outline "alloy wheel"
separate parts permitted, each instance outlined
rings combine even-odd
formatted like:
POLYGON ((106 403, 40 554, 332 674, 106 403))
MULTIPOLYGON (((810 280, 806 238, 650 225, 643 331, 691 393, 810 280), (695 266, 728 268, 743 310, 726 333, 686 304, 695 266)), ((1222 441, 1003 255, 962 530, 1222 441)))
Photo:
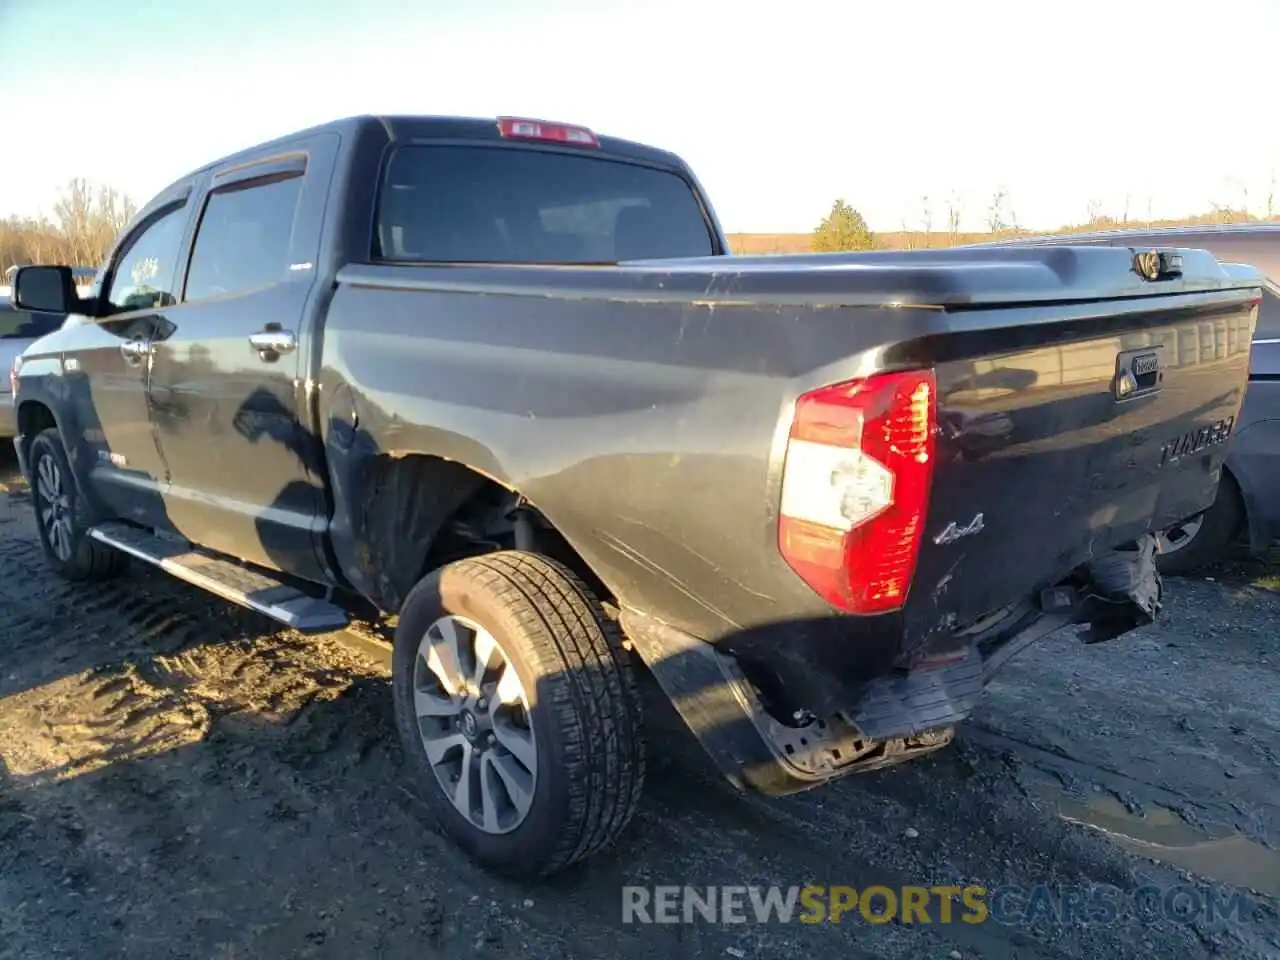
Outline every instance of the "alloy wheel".
POLYGON ((532 805, 537 777, 537 749, 529 719, 529 697, 506 651, 486 628, 464 617, 447 615, 433 622, 419 642, 413 670, 414 711, 427 759, 441 787, 457 811, 473 825, 489 834, 508 833, 524 822, 532 805))
POLYGON ((40 458, 36 465, 35 495, 37 514, 51 549, 60 561, 66 562, 72 557, 72 516, 71 503, 66 481, 58 464, 52 456, 45 455, 40 458))

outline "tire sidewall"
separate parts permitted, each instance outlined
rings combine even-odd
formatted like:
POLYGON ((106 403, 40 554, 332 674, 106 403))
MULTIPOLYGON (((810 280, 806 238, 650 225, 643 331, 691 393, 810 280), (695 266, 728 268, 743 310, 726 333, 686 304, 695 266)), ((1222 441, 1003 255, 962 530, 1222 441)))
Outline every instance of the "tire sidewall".
POLYGON ((88 569, 90 544, 82 518, 82 510, 78 486, 61 442, 49 433, 42 433, 35 437, 29 449, 29 482, 38 535, 47 560, 70 579, 85 575, 88 569), (70 522, 71 556, 65 561, 58 557, 49 540, 47 531, 39 515, 38 471, 39 463, 45 459, 51 459, 59 472, 69 502, 70 522))
POLYGON ((473 857, 499 870, 521 872, 553 856, 568 826, 570 802, 563 737, 557 735, 556 705, 546 699, 547 687, 538 680, 556 666, 530 663, 531 649, 513 612, 475 580, 479 567, 467 565, 465 573, 457 568, 440 569, 419 583, 410 593, 402 607, 394 641, 392 681, 395 718, 409 772, 446 833, 473 857), (466 617, 490 631, 516 671, 530 701, 529 719, 536 748, 538 768, 532 806, 525 820, 514 830, 500 835, 487 834, 464 817, 445 794, 430 765, 419 734, 413 706, 413 673, 419 642, 433 622, 446 614, 466 617))

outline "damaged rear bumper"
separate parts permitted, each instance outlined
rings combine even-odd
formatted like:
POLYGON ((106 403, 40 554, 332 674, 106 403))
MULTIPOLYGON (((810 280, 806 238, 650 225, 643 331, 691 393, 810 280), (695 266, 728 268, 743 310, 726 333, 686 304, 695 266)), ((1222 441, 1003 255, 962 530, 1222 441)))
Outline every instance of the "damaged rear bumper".
POLYGON ((1154 562, 1155 538, 1147 536, 1131 550, 1115 551, 1084 568, 1076 577, 1042 593, 1036 604, 1001 622, 1009 625, 976 635, 966 649, 943 660, 919 662, 910 669, 891 671, 850 691, 850 705, 800 726, 782 723, 769 712, 736 659, 697 639, 641 614, 625 610, 620 617, 622 627, 678 711, 723 774, 738 787, 769 795, 783 795, 804 790, 844 775, 878 769, 936 751, 953 740, 955 726, 975 709, 990 678, 1014 655, 1037 641, 1084 624, 1082 639, 1089 643, 1109 639, 1152 621, 1158 613, 1162 587, 1154 562))

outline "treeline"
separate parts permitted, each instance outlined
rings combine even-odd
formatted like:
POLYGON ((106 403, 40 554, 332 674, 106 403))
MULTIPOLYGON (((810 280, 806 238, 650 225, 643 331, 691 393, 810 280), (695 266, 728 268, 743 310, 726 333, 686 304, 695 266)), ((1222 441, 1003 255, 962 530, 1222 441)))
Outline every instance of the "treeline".
POLYGON ((782 253, 937 248, 1043 234, 1062 234, 1144 227, 1188 226, 1280 221, 1274 188, 1267 195, 1264 211, 1261 215, 1250 212, 1247 194, 1239 207, 1215 203, 1209 212, 1177 219, 1132 218, 1127 200, 1119 217, 1106 213, 1100 201, 1090 201, 1083 222, 1061 226, 1055 230, 1031 230, 1021 225, 1010 203, 1008 193, 1002 188, 993 195, 985 210, 985 231, 963 232, 959 226, 966 215, 954 195, 945 205, 945 223, 940 226, 934 221, 934 207, 928 196, 922 198, 915 230, 905 217, 898 231, 872 232, 859 212, 843 199, 837 199, 828 214, 811 234, 730 235, 731 250, 736 253, 782 253))
POLYGON ((136 207, 132 200, 113 187, 94 183, 82 178, 74 178, 63 187, 53 205, 51 214, 34 217, 0 217, 0 284, 5 271, 15 265, 38 264, 61 264, 96 267, 104 261, 120 232, 136 214, 136 207))
MULTIPOLYGON (((960 226, 964 211, 954 196, 941 205, 936 222, 933 202, 924 196, 914 224, 904 219, 899 230, 873 233, 857 210, 843 200, 836 200, 826 219, 810 234, 734 234, 729 237, 734 253, 788 253, 818 250, 911 249, 944 247, 1033 233, 1063 233, 1142 226, 1192 225, 1280 219, 1275 210, 1275 191, 1268 193, 1263 216, 1247 212, 1247 200, 1238 207, 1215 204, 1210 212, 1177 220, 1150 220, 1131 217, 1127 202, 1120 216, 1107 215, 1098 201, 1090 202, 1083 223, 1061 227, 1056 231, 1030 231, 1020 225, 1004 190, 996 191, 984 211, 985 231, 961 231, 960 226)), ((137 209, 131 199, 113 187, 75 177, 62 188, 49 216, 0 218, 0 285, 4 282, 4 272, 14 265, 53 263, 97 268, 105 259, 122 229, 133 219, 137 209)))

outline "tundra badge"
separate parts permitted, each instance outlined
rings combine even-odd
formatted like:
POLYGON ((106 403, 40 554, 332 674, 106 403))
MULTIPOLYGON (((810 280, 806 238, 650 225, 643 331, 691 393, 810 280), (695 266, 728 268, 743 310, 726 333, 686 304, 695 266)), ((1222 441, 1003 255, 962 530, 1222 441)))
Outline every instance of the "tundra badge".
POLYGON ((1216 421, 1212 424, 1173 438, 1165 442, 1161 448, 1159 466, 1178 462, 1182 457, 1199 453, 1209 448, 1225 443, 1230 437, 1234 424, 1234 416, 1216 421))

